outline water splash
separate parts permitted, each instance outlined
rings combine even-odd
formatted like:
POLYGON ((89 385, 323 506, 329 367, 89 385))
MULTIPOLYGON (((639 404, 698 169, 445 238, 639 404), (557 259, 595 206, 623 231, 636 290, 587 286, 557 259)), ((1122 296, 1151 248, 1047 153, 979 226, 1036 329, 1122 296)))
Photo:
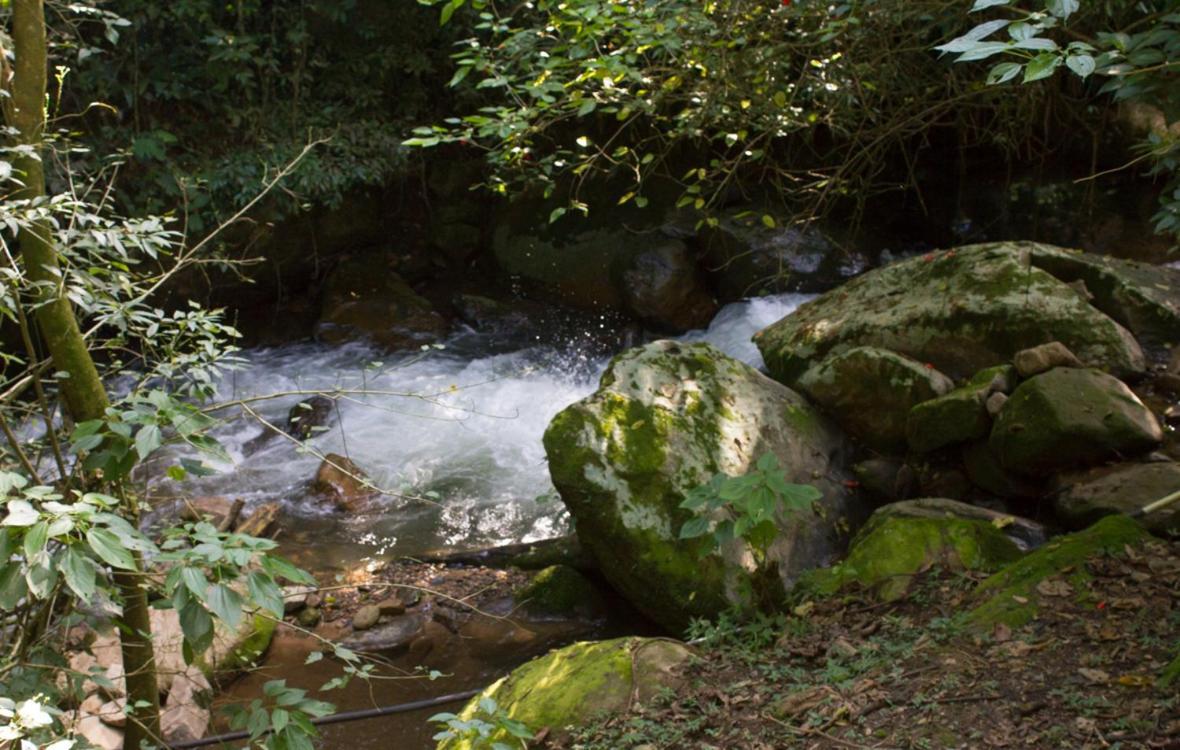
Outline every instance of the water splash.
MULTIPOLYGON (((565 406, 593 392, 609 358, 599 345, 574 338, 504 350, 504 342, 468 330, 453 337, 442 350, 392 358, 360 343, 334 347, 302 343, 246 352, 247 364, 219 385, 218 400, 228 401, 274 394, 286 394, 250 404, 262 418, 281 426, 290 408, 313 391, 339 392, 331 427, 310 442, 317 453, 343 453, 365 469, 376 485, 395 493, 381 499, 370 512, 344 517, 305 489, 321 459, 280 437, 250 455, 245 446, 264 429, 254 418, 229 419, 216 433, 233 460, 215 467, 217 474, 178 485, 161 476, 152 486, 154 495, 226 495, 245 499, 248 507, 278 499, 287 513, 284 547, 304 564, 320 569, 369 558, 417 554, 441 548, 484 546, 551 537, 564 532, 568 521, 550 483, 540 438, 552 417, 565 406)), ((810 296, 789 294, 745 301, 724 307, 707 330, 688 333, 683 341, 707 341, 732 356, 759 367, 762 361, 750 338, 754 332, 789 313, 810 296)))

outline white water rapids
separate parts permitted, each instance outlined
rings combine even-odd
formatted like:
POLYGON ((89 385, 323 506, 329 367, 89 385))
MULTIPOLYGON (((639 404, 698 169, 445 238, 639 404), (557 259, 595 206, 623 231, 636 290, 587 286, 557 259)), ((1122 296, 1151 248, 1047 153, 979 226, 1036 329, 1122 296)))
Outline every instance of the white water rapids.
MULTIPOLYGON (((213 465, 217 474, 176 484, 162 477, 153 484, 152 495, 189 496, 222 495, 245 499, 248 508, 276 499, 284 503, 284 547, 303 564, 318 570, 353 561, 416 554, 444 548, 470 548, 552 537, 565 532, 567 520, 550 482, 540 437, 556 412, 594 391, 608 358, 589 354, 580 344, 523 346, 506 351, 485 335, 468 331, 454 335, 443 348, 421 356, 385 356, 362 344, 331 347, 317 344, 296 344, 246 352, 247 363, 219 384, 218 401, 288 392, 362 390, 366 393, 341 397, 329 428, 310 441, 316 452, 346 454, 381 488, 432 500, 410 500, 394 495, 382 497, 370 512, 346 515, 306 491, 321 460, 288 440, 275 437, 261 450, 248 454, 245 444, 264 430, 254 418, 239 418, 228 422, 214 433, 233 459, 231 463, 213 465), (396 396, 392 392, 418 394, 428 398, 396 396)), ((735 303, 722 309, 707 330, 691 332, 680 339, 709 342, 726 353, 760 368, 762 362, 750 336, 794 310, 809 295, 787 294, 735 303)), ((260 400, 252 406, 274 425, 284 425, 289 409, 310 394, 260 400)))

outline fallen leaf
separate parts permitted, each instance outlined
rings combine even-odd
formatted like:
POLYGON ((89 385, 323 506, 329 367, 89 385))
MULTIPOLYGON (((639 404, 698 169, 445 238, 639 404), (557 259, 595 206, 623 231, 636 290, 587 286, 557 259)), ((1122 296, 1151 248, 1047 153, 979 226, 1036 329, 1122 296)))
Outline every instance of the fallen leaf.
POLYGON ((1078 673, 1089 682, 1092 684, 1107 684, 1110 680, 1110 675, 1101 670, 1088 668, 1078 668, 1078 673))
POLYGON ((1153 685, 1154 681, 1151 677, 1143 675, 1126 674, 1118 677, 1117 682, 1121 685, 1128 687, 1148 687, 1153 685))
POLYGON ((1012 637, 1012 632, 1010 627, 1003 623, 997 623, 993 632, 993 639, 998 643, 1004 643, 1010 641, 1012 637))
POLYGON ((1037 591, 1044 596, 1071 596, 1074 592, 1073 587, 1063 580, 1057 579, 1047 579, 1039 582, 1036 587, 1037 591))
POLYGON ((1019 604, 1027 604, 1029 600, 1025 597, 1017 595, 1012 595, 1012 599, 1019 604))

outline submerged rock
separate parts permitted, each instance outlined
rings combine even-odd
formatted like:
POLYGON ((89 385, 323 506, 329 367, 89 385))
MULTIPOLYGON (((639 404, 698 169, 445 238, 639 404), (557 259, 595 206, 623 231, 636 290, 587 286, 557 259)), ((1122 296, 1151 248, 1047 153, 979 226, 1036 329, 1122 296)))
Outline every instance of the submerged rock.
POLYGON ((1150 451, 1163 440, 1162 430, 1155 418, 1126 385, 1111 376, 1096 370, 1057 368, 1023 382, 1003 406, 994 424, 989 444, 1003 467, 1012 471, 1036 476, 1119 457, 1131 457, 1150 451))
POLYGON ((1141 348, 1125 328, 1080 297, 1072 287, 1031 263, 1035 251, 1042 246, 1031 243, 999 243, 968 246, 900 262, 865 274, 801 307, 754 337, 773 377, 791 386, 817 361, 862 345, 890 349, 922 362, 929 362, 952 378, 964 378, 988 366, 1010 362, 1016 352, 1050 341, 1061 341, 1088 366, 1104 368, 1119 376, 1143 373, 1146 364, 1141 348))
POLYGON ((798 379, 797 387, 827 412, 851 435, 874 448, 893 453, 905 453, 907 419, 913 406, 945 394, 953 388, 953 382, 937 370, 891 351, 870 347, 857 347, 828 358, 798 379))
MULTIPOLYGON (((487 688, 469 702, 459 714, 460 721, 491 720, 483 708, 491 702, 510 719, 521 723, 533 734, 546 730, 550 742, 567 737, 570 730, 600 715, 621 713, 637 704, 642 705, 652 699, 660 690, 674 688, 680 683, 679 668, 693 657, 692 651, 682 643, 665 639, 627 637, 596 643, 577 643, 549 653, 525 664, 487 688)), ((509 743, 513 738, 500 727, 484 740, 455 738, 443 740, 437 746, 438 750, 476 750, 497 743, 509 743)))
POLYGON ((420 635, 427 620, 419 613, 409 613, 392 617, 389 621, 348 635, 341 640, 341 645, 351 650, 366 652, 386 652, 407 647, 420 635))
POLYGON ((594 556, 605 579, 642 612, 672 630, 683 629, 692 617, 711 616, 730 606, 753 607, 755 582, 786 588, 801 571, 832 561, 842 549, 841 526, 861 513, 843 482, 844 439, 801 396, 707 345, 658 341, 615 357, 595 394, 558 413, 543 436, 551 475, 574 520, 582 546, 594 556), (735 476, 746 474, 767 452, 776 456, 788 482, 814 484, 822 494, 823 517, 812 512, 778 513, 777 532, 763 561, 756 559, 755 550, 741 538, 727 543, 719 553, 708 539, 680 540, 681 526, 695 516, 679 506, 690 492, 720 471, 735 476))
MULTIPOLYGON (((916 575, 936 566, 951 570, 996 570, 1020 556, 1020 548, 990 521, 971 519, 943 511, 916 512, 914 506, 896 512, 885 506, 875 513, 855 537, 844 560, 831 568, 815 570, 806 575, 800 585, 800 592, 824 595, 834 593, 853 584, 872 592, 880 601, 891 601, 904 596, 916 575)), ((938 500, 933 502, 948 503, 955 502, 938 500)))
MULTIPOLYGON (((1054 508, 1062 522, 1069 528, 1083 528, 1105 516, 1120 513, 1130 514, 1153 502, 1180 490, 1180 464, 1169 461, 1148 463, 1134 463, 1122 464, 1110 469, 1094 470, 1061 478, 1058 483, 1063 485, 1054 498, 1054 508)), ((1142 522, 1148 530, 1163 535, 1180 536, 1180 502, 1143 517, 1142 522)))

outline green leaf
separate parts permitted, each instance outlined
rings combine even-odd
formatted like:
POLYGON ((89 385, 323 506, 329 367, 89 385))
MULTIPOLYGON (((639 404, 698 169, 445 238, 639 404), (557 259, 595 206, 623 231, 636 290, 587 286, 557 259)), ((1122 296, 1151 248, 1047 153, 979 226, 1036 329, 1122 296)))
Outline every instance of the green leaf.
POLYGON ((988 85, 997 85, 1008 81, 1019 75, 1023 68, 1021 64, 1013 62, 1004 62, 996 65, 991 69, 986 80, 988 85))
POLYGON ((1078 76, 1084 79, 1093 73, 1096 67, 1095 59, 1089 55, 1072 55, 1066 58, 1066 64, 1069 69, 1078 76))
POLYGON ((147 424, 140 429, 136 435, 135 442, 136 451, 141 461, 145 459, 153 452, 162 445, 162 435, 159 426, 155 424, 147 424))
POLYGON ((0 569, 0 610, 14 610, 27 593, 27 585, 21 563, 11 563, 0 569))
POLYGON ((44 549, 49 538, 48 529, 48 524, 42 520, 29 528, 23 541, 23 546, 24 552, 27 558, 31 558, 44 549))
POLYGON ((266 555, 260 561, 263 568, 276 580, 284 579, 296 584, 317 585, 317 581, 308 573, 281 557, 274 555, 266 555))
POLYGON ((688 539, 700 537, 709 532, 711 525, 709 519, 702 517, 694 517, 682 525, 679 536, 680 539, 688 539))
POLYGON ((87 541, 92 550, 105 562, 113 567, 128 570, 133 570, 135 566, 131 553, 120 542, 118 537, 109 530, 101 528, 92 528, 85 533, 87 541))
POLYGON ((7 503, 7 508, 8 514, 0 525, 14 527, 28 527, 38 522, 40 515, 34 507, 28 502, 24 500, 12 500, 7 503))
POLYGON ((240 594, 224 584, 219 583, 212 586, 208 591, 206 602, 213 614, 223 621, 232 629, 237 628, 242 618, 243 599, 240 594))
POLYGON ((188 599, 185 605, 179 609, 178 616, 184 637, 192 652, 198 654, 202 653, 212 644, 213 636, 213 620, 207 610, 196 600, 188 599))
POLYGON ((976 0, 969 12, 975 12, 996 6, 1005 5, 1009 4, 1010 0, 976 0))
POLYGON ((96 588, 96 576, 97 572, 93 562, 73 548, 66 548, 61 560, 61 571, 68 587, 84 602, 89 602, 95 594, 96 588))
POLYGON ((1080 8, 1080 4, 1079 0, 1047 0, 1046 7, 1051 14, 1062 19, 1066 19, 1080 8))
POLYGON ((1057 55, 1044 51, 1027 64, 1022 82, 1028 83, 1046 78, 1052 75, 1061 62, 1061 58, 1057 55))
POLYGON ((48 551, 42 550, 28 560, 25 578, 31 595, 37 598, 46 598, 55 585, 57 577, 57 570, 48 551))
POLYGON ((209 583, 203 571, 198 568, 187 566, 180 567, 180 578, 186 589, 192 593, 192 595, 201 600, 205 599, 206 593, 209 587, 209 583))
POLYGON ((549 223, 554 223, 564 215, 568 210, 564 207, 558 207, 551 212, 549 216, 549 223))
POLYGON ((277 618, 282 618, 284 613, 284 604, 281 590, 270 575, 260 571, 254 571, 249 574, 247 581, 249 594, 253 603, 274 615, 277 618))
POLYGON ((274 732, 280 732, 288 725, 290 717, 289 713, 286 709, 276 708, 271 712, 271 727, 274 732))

